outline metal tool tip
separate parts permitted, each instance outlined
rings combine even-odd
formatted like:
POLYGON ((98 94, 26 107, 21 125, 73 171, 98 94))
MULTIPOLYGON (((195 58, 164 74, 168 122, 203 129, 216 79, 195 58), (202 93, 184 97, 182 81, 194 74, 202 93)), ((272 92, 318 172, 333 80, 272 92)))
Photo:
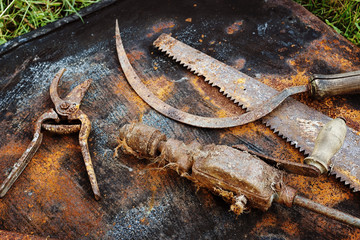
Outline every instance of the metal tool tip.
POLYGON ((94 197, 96 201, 99 201, 101 199, 101 195, 99 194, 94 194, 94 197))

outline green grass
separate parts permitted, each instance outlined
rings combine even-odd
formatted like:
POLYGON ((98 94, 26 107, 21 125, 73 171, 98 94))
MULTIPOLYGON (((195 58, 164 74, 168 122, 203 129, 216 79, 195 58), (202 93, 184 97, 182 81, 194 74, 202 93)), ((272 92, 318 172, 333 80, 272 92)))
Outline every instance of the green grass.
MULTIPOLYGON (((81 8, 88 6, 101 0, 0 0, 0 45, 13 38, 45 25, 58 19, 77 12, 81 8)), ((360 46, 360 0, 294 0, 302 5, 329 25, 337 32, 342 35, 355 44, 360 46)))
POLYGON ((100 0, 0 0, 0 45, 15 37, 23 34, 43 26, 58 19, 69 15, 73 13, 77 13, 78 10, 99 1, 100 0))
POLYGON ((356 45, 360 47, 360 0, 294 0, 306 8, 315 15, 321 19, 330 26, 338 33, 342 35, 356 45))

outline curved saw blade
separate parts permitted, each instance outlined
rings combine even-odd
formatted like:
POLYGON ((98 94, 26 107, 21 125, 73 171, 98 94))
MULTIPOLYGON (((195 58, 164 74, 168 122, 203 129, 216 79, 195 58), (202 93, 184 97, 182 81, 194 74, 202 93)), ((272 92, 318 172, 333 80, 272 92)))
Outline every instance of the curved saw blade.
MULTIPOLYGON (((196 74, 204 77, 206 82, 219 88, 222 93, 243 108, 250 108, 270 99, 274 96, 279 93, 274 89, 209 56, 177 40, 166 34, 162 34, 158 39, 153 42, 155 46, 178 62, 183 65, 196 74)), ((323 125, 331 119, 327 116, 291 98, 287 98, 282 104, 269 114, 262 119, 263 123, 300 150, 308 154, 313 151, 315 139, 323 125)), ((356 191, 360 191, 360 137, 355 130, 348 128, 346 137, 342 148, 336 153, 332 159, 332 167, 330 173, 334 174, 356 191)))
MULTIPOLYGON (((151 92, 142 82, 132 67, 127 57, 123 46, 117 20, 116 23, 116 45, 119 61, 122 69, 130 85, 143 100, 153 108, 162 114, 174 120, 193 126, 207 128, 224 128, 238 126, 260 119, 272 111, 285 99, 289 96, 296 93, 307 91, 307 86, 300 86, 288 89, 282 92, 275 97, 266 102, 254 107, 251 111, 238 116, 220 118, 204 117, 191 114, 185 112, 175 108, 162 101, 151 92)), ((236 81, 244 81, 239 79, 236 81)))

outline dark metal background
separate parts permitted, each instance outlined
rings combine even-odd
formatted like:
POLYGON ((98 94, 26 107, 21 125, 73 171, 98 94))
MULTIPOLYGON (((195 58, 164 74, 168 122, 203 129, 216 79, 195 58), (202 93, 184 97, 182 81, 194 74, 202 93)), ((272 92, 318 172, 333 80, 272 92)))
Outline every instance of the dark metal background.
MULTIPOLYGON (((0 200, 0 226, 2 230, 62 239, 310 239, 360 239, 360 231, 297 207, 290 209, 275 203, 268 212, 255 211, 236 217, 221 199, 202 189, 198 190, 192 183, 169 170, 155 167, 115 150, 118 145, 118 129, 127 122, 140 121, 160 129, 169 136, 188 141, 195 139, 202 143, 233 144, 243 143, 273 157, 302 161, 303 155, 267 128, 258 122, 230 129, 212 130, 189 127, 163 117, 147 106, 132 90, 121 72, 116 55, 114 33, 115 19, 119 19, 124 44, 131 62, 150 89, 168 103, 186 111, 207 116, 222 116, 241 113, 240 109, 198 77, 193 75, 152 47, 152 42, 163 32, 170 33, 182 41, 214 57, 279 90, 289 86, 305 84, 311 73, 335 73, 360 69, 360 51, 301 7, 288 0, 248 1, 175 1, 157 0, 149 1, 105 1, 90 10, 83 21, 73 19, 69 23, 52 25, 53 29, 43 32, 38 31, 2 46, 0 58, 0 159, 0 181, 4 180, 9 170, 31 141, 34 123, 44 110, 53 107, 48 93, 52 78, 59 69, 64 67, 68 69, 60 83, 60 94, 66 93, 81 81, 91 77, 93 81, 80 106, 93 123, 89 140, 90 150, 103 199, 98 202, 94 200, 78 143, 77 135, 62 136, 45 133, 43 143, 29 165, 4 198, 0 200)), ((331 176, 323 176, 318 179, 287 175, 286 182, 302 194, 318 202, 360 217, 360 197, 331 176)), ((360 96, 331 97, 319 102, 301 95, 295 98, 331 117, 343 116, 351 128, 360 131, 360 96)))

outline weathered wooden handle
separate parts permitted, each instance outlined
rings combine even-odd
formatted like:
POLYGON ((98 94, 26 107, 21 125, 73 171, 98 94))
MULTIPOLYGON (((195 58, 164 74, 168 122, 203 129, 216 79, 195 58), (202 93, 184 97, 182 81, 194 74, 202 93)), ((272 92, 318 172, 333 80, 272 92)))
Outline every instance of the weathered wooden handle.
POLYGON ((305 163, 313 166, 319 169, 321 173, 325 173, 329 170, 330 160, 336 152, 340 149, 343 144, 346 134, 347 128, 344 120, 340 118, 335 118, 337 119, 332 120, 325 124, 319 133, 316 139, 314 149, 312 154, 308 157, 304 159, 305 163))
POLYGON ((310 83, 311 89, 311 93, 315 98, 319 98, 336 95, 360 93, 360 71, 353 71, 355 72, 350 72, 338 74, 324 75, 318 74, 313 76, 310 83))

